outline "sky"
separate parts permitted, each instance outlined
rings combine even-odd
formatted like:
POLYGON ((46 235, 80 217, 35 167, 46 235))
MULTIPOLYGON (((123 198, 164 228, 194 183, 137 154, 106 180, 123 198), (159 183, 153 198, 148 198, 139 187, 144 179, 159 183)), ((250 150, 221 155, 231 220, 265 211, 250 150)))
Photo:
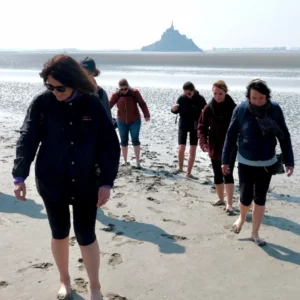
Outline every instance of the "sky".
POLYGON ((98 50, 112 49, 129 50, 135 50, 159 40, 164 30, 169 28, 173 19, 175 28, 192 39, 202 49, 237 47, 277 47, 281 46, 294 47, 300 47, 300 0, 168 0, 54 0, 1 0, 0 37, 0 49, 53 49, 72 48, 98 50))

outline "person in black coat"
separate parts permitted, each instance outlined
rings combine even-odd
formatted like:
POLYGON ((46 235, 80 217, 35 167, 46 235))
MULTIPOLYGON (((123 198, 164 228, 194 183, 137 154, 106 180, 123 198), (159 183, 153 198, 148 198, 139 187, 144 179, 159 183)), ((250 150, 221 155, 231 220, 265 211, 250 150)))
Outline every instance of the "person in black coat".
POLYGON ((89 277, 92 299, 102 299, 99 278, 99 247, 96 239, 95 228, 97 209, 108 201, 118 170, 120 155, 120 148, 118 139, 115 129, 98 97, 94 93, 97 89, 95 83, 75 60, 68 56, 58 55, 48 61, 40 74, 47 90, 34 98, 29 107, 22 127, 20 131, 21 135, 17 143, 16 156, 14 163, 13 172, 16 199, 26 202, 26 188, 25 181, 29 174, 31 164, 35 158, 38 147, 40 146, 37 156, 35 169, 37 189, 45 205, 52 233, 52 250, 60 275, 60 288, 58 294, 58 299, 69 299, 71 292, 70 278, 68 268, 70 219, 69 205, 73 205, 74 231, 82 253, 82 257, 89 277))
POLYGON ((189 178, 196 179, 191 173, 195 161, 197 145, 198 145, 198 138, 197 131, 198 121, 201 115, 203 109, 207 104, 205 99, 195 88, 194 84, 190 82, 186 82, 183 86, 184 94, 179 97, 176 104, 172 106, 171 112, 180 116, 179 122, 178 137, 179 151, 178 155, 179 167, 175 172, 177 174, 183 172, 183 168, 185 153, 187 138, 189 133, 190 147, 190 153, 188 163, 188 167, 186 175, 189 178))
MULTIPOLYGON (((95 82, 97 84, 94 78, 99 76, 100 75, 100 71, 101 70, 97 69, 95 61, 91 58, 87 57, 85 59, 80 62, 80 65, 87 71, 89 75, 95 82)), ((107 113, 111 120, 113 120, 112 117, 110 106, 107 94, 105 90, 102 87, 98 86, 97 89, 97 93, 101 102, 103 105, 107 113)))

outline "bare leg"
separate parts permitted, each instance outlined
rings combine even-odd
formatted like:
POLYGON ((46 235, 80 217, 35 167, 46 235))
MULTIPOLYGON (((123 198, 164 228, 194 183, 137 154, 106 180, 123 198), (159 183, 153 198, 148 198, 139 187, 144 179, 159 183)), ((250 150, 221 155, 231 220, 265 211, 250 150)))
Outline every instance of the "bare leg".
POLYGON ((134 151, 136 159, 136 164, 139 169, 140 165, 140 146, 134 146, 134 151))
POLYGON ((128 151, 128 146, 124 146, 120 147, 122 148, 122 153, 124 161, 124 164, 127 165, 128 151))
POLYGON ((226 209, 232 211, 233 209, 233 202, 234 188, 234 184, 225 184, 225 188, 226 192, 227 202, 226 209))
POLYGON ((55 239, 52 238, 51 243, 52 252, 60 275, 60 279, 61 285, 58 294, 59 299, 63 299, 67 297, 71 292, 71 288, 70 277, 68 268, 69 260, 69 237, 66 238, 61 240, 55 239))
POLYGON ((80 250, 81 250, 83 261, 89 278, 91 294, 91 300, 101 300, 103 299, 101 293, 100 289, 101 289, 99 278, 100 257, 100 253, 99 246, 97 241, 95 241, 95 242, 87 246, 80 246, 80 250))
POLYGON ((224 202, 224 184, 217 184, 215 185, 216 189, 216 192, 218 196, 218 198, 220 202, 224 202))
POLYGON ((252 218, 252 238, 255 240, 259 240, 259 229, 263 219, 265 210, 265 206, 260 206, 256 204, 255 203, 253 207, 252 218))
POLYGON ((238 218, 235 222, 233 226, 234 226, 234 231, 237 233, 239 233, 242 228, 243 224, 245 223, 247 214, 250 208, 250 206, 244 206, 241 202, 240 205, 240 214, 238 218))
POLYGON ((193 146, 195 145, 191 146, 190 145, 190 150, 188 164, 187 176, 191 176, 192 169, 195 161, 196 155, 197 146, 193 146))
POLYGON ((179 170, 182 171, 183 171, 183 167, 184 163, 185 152, 186 146, 184 145, 179 145, 178 158, 179 170))

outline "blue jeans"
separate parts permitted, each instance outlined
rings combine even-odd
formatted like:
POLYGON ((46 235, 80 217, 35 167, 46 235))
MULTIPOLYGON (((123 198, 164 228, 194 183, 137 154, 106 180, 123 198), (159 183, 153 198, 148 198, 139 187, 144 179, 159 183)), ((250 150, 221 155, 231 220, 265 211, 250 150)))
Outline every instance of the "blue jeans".
POLYGON ((119 133, 121 141, 121 146, 126 147, 128 146, 129 134, 130 133, 132 141, 133 146, 139 146, 140 144, 139 136, 140 132, 141 123, 141 119, 138 120, 133 123, 129 123, 129 124, 123 122, 118 119, 117 121, 119 133))

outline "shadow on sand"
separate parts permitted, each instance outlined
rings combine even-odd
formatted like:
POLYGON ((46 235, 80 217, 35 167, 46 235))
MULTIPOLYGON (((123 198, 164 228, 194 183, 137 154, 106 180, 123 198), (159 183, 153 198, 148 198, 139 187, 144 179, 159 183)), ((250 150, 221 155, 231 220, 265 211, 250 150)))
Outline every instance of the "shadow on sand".
POLYGON ((41 213, 45 206, 38 204, 33 200, 28 199, 25 202, 17 200, 14 196, 6 194, 0 192, 0 213, 19 214, 27 216, 31 218, 40 219, 47 219, 47 215, 45 213, 41 213))
MULTIPOLYGON (((300 265, 300 253, 294 251, 282 246, 275 244, 266 242, 268 243, 264 246, 260 248, 267 254, 271 257, 272 257, 283 262, 286 262, 291 263, 296 265, 300 265)), ((240 239, 238 240, 244 242, 247 241, 252 241, 248 238, 244 239, 240 239)))
POLYGON ((185 252, 185 247, 177 244, 177 240, 183 240, 186 238, 170 235, 160 228, 154 225, 145 223, 137 222, 129 222, 121 220, 111 217, 105 215, 102 209, 98 209, 97 220, 104 225, 112 229, 104 231, 110 231, 116 234, 129 237, 129 238, 140 241, 152 243, 158 246, 161 253, 170 254, 180 254, 185 252))
POLYGON ((280 194, 272 192, 268 194, 272 197, 272 200, 287 201, 287 202, 300 204, 300 197, 287 195, 280 194))

